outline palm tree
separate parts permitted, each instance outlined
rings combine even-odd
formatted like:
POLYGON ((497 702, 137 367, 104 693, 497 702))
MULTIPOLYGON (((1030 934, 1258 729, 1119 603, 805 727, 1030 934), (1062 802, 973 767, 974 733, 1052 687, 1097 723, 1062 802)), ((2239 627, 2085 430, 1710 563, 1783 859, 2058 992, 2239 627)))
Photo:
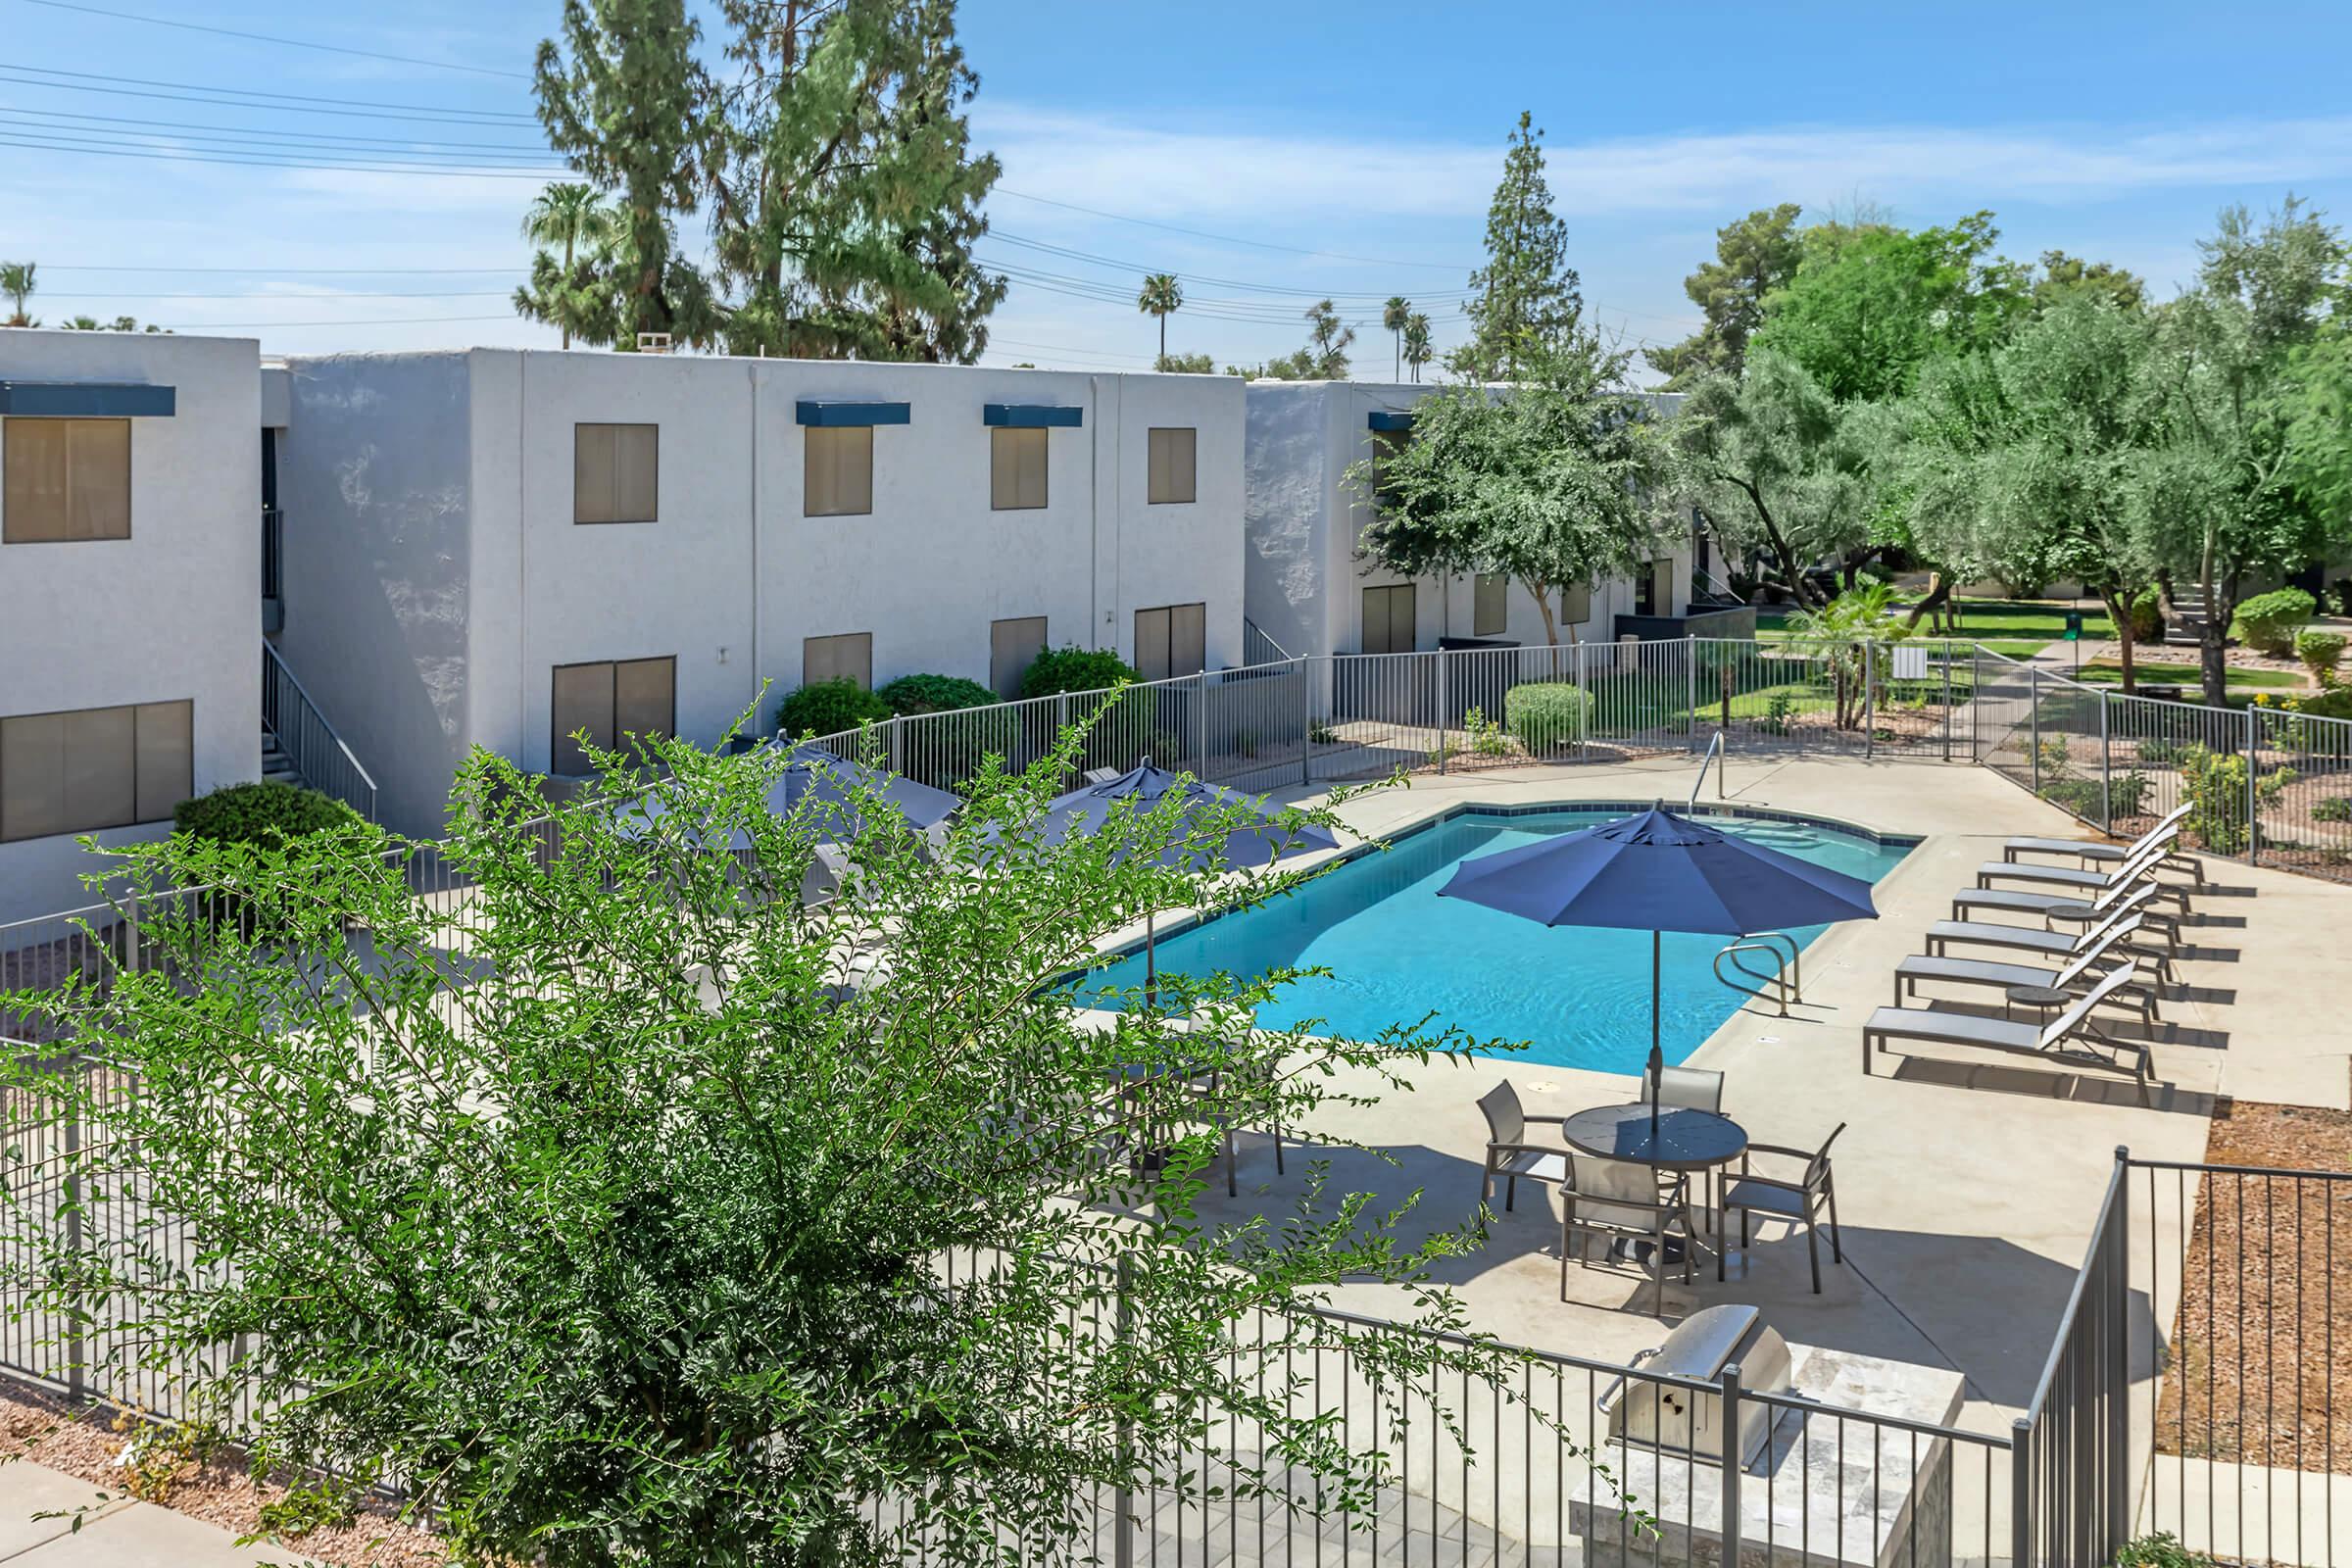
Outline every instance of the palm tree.
POLYGON ((1385 305, 1382 319, 1383 326, 1394 334, 1393 379, 1400 379, 1400 368, 1402 360, 1402 333, 1411 317, 1410 302, 1401 296, 1391 296, 1385 305))
MULTIPOLYGON (((549 183, 527 208, 520 226, 522 237, 537 245, 562 247, 562 277, 570 285, 576 253, 600 251, 617 232, 617 215, 603 200, 596 188, 583 182, 557 181, 549 183)), ((564 348, 569 348, 571 329, 568 320, 559 320, 564 348)))
POLYGON ((1139 310, 1159 318, 1159 359, 1164 360, 1166 356, 1165 324, 1167 317, 1182 308, 1184 296, 1178 279, 1173 273, 1148 274, 1138 295, 1139 310))
POLYGON ((1413 368, 1413 380, 1417 383, 1420 379, 1421 367, 1427 364, 1433 356, 1430 320, 1424 313, 1411 313, 1403 324, 1401 335, 1401 355, 1405 363, 1413 368))
POLYGON ((104 329, 97 319, 86 315, 79 315, 60 323, 60 329, 65 330, 96 331, 104 329))
POLYGON ((37 324, 28 318, 25 309, 26 300, 35 289, 35 263, 0 263, 0 292, 9 295, 14 311, 5 325, 17 327, 27 327, 37 324))

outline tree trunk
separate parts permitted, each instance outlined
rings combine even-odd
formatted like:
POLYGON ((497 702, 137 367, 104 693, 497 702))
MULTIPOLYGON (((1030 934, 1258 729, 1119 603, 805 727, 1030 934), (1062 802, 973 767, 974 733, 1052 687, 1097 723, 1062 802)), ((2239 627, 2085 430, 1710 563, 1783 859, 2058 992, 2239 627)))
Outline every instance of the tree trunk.
POLYGON ((1166 313, 1161 313, 1159 317, 1159 340, 1158 357, 1163 362, 1166 357, 1165 330, 1166 313))
POLYGON ((2204 597, 2205 618, 2200 630, 2199 645, 2202 694, 2207 705, 2218 708, 2227 705, 2227 633, 2234 609, 2234 594, 2225 605, 2209 552, 2200 566, 2200 584, 2204 597))
POLYGON ((1553 609, 1547 593, 1547 586, 1523 579, 1523 584, 1535 598, 1545 630, 1547 645, 1552 651, 1550 662, 1552 677, 1556 679, 1560 673, 1558 654, 1559 642, 1557 624, 1553 609))
MULTIPOLYGON (((1951 598, 1951 586, 1940 571, 1931 570, 1929 591, 1926 597, 1910 611, 1905 623, 1916 629, 1924 617, 1939 615, 1951 598)), ((1931 623, 1931 633, 1936 627, 1931 623)))
POLYGON ((2128 696, 2135 691, 2135 634, 2130 612, 2132 593, 2123 589, 2103 589, 2099 595, 2116 628, 2121 667, 2120 690, 2128 696))

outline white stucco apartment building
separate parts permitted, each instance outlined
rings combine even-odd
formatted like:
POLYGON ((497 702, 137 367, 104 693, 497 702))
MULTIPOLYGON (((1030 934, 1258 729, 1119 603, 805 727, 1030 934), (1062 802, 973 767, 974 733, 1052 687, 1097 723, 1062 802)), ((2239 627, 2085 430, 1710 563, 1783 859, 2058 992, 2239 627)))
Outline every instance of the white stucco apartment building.
MULTIPOLYGON (((1358 488, 1345 479, 1349 466, 1374 455, 1381 438, 1400 439, 1410 430, 1413 406, 1438 389, 1428 384, 1257 381, 1248 387, 1246 604, 1248 618, 1275 645, 1293 657, 1431 650, 1445 642, 1478 640, 1539 645, 1547 639, 1540 609, 1523 585, 1484 574, 1409 580, 1357 558, 1358 541, 1373 514, 1358 488)), ((1620 616, 1653 621, 1681 616, 1690 605, 1691 547, 1687 538, 1637 576, 1600 582, 1557 606, 1560 640, 1609 640, 1618 635, 1620 616)), ((1663 415, 1679 411, 1680 396, 1656 395, 1651 400, 1663 415)))
POLYGON ((115 845, 167 834, 174 806, 191 795, 260 775, 260 383, 258 346, 253 340, 11 329, 0 332, 0 923, 91 903, 78 878, 95 863, 75 843, 82 833, 115 845))
POLYGON ((965 676, 1009 692, 1038 649, 1068 644, 1114 648, 1151 678, 1242 661, 1244 385, 1231 377, 1096 374, 883 364, 480 350, 288 360, 288 420, 275 449, 275 497, 285 515, 281 649, 290 666, 379 784, 381 819, 411 834, 437 830, 454 768, 478 744, 536 773, 577 768, 570 733, 659 728, 710 745, 759 697, 759 728, 772 726, 777 698, 808 681, 843 674, 874 686, 917 671, 965 676))

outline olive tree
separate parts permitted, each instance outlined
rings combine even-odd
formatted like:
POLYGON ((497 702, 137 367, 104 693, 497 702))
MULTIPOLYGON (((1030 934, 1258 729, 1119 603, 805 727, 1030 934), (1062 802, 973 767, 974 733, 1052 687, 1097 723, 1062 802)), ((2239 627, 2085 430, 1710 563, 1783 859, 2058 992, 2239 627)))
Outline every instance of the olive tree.
POLYGON ((1326 1148, 1345 1104, 1471 1041, 1426 1025, 1356 1043, 1250 1023, 1294 974, 1161 976, 1156 994, 1097 1014, 1074 1008, 1062 983, 1099 960, 1098 941, 1156 908, 1278 899, 1301 880, 1281 865, 1239 884, 1209 864, 1239 808, 1119 809, 1096 835, 1056 842, 1042 809, 1076 760, 1077 731, 1025 774, 988 765, 937 845, 862 790, 844 807, 770 811, 780 760, 656 741, 632 760, 598 753, 599 783, 549 831, 531 827, 532 782, 484 754, 466 763, 439 855, 465 893, 422 901, 403 872, 418 849, 361 822, 255 848, 178 839, 127 851, 151 962, 10 1003, 59 1021, 68 1041, 11 1065, 17 1111, 2 1213, 16 1298, 67 1318, 101 1389, 144 1375, 323 1509, 358 1486, 393 1485, 467 1563, 881 1563, 918 1536, 937 1559, 1054 1561, 1093 1549, 1097 1497, 1200 1488, 1207 1456, 1231 1465, 1229 1486, 1285 1498, 1307 1476, 1326 1508, 1365 1505, 1388 1463, 1295 1391, 1287 1370, 1342 1348, 1378 1394, 1489 1379, 1508 1397, 1517 1364, 1486 1342, 1408 1332, 1463 1327, 1430 1261, 1477 1245, 1477 1222, 1432 1231, 1333 1185, 1320 1159, 1220 1220, 1197 1203, 1224 1128, 1311 1127, 1326 1148), (1398 1327, 1375 1330, 1316 1310, 1340 1280, 1388 1284, 1398 1327), (839 894, 808 905, 801 891, 821 841, 841 845, 839 894))

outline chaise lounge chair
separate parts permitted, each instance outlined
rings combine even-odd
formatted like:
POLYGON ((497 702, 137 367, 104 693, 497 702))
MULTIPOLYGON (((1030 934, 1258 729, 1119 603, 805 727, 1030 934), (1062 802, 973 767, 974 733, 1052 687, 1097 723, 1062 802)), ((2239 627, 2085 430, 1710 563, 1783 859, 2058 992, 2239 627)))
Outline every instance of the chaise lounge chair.
POLYGON ((2137 962, 2128 960, 2106 973, 2091 990, 2045 1026, 1933 1008, 1878 1007, 1862 1028, 1864 1076, 1869 1076, 1874 1054, 1893 1039, 1956 1046, 2028 1055, 2051 1055, 2071 1062, 2117 1071, 2132 1070, 2145 1101, 2152 1078, 2152 1054, 2146 1043, 2115 1039, 2100 1032, 2090 1020, 2091 1010, 2132 982, 2137 962), (2061 1048, 2078 1034, 2130 1058, 2130 1062, 2108 1059, 2088 1051, 2067 1052, 2061 1048))
POLYGON ((2149 928, 2164 937, 2169 952, 2178 953, 2180 913, 2156 910, 2151 903, 2163 890, 2150 879, 2130 883, 2120 881, 2088 901, 2060 894, 2014 888, 1961 890, 1953 899, 1954 918, 1969 919, 1973 910, 1992 910, 2042 917, 2046 922, 2064 919, 2102 921, 2122 907, 2142 914, 2149 928))
MULTIPOLYGON (((2071 990, 2096 967, 2111 956, 2128 960, 2132 956, 2119 951, 2140 927, 2140 915, 2131 915, 2118 924, 2101 927, 2106 934, 2057 971, 2021 963, 1941 956, 1911 956, 1901 961, 1894 972, 1894 1003, 1898 1007, 1917 997, 1919 983, 1926 981, 1999 989, 2030 987, 2071 990)), ((2158 1023, 2156 987, 2151 981, 2137 980, 2109 997, 2108 1002, 2135 1007, 2148 1024, 2158 1023)))
POLYGON ((2074 839, 2032 837, 2012 837, 2004 844, 2003 858, 2014 863, 2024 855, 2046 855, 2072 857, 2083 866, 2118 865, 2134 861, 2147 848, 2161 840, 2168 841, 2163 862, 2189 874, 2199 890, 2205 886, 2201 862, 2178 848, 2177 835, 2193 809, 2193 804, 2185 804, 2175 808, 2128 845, 2074 839))
POLYGON ((1977 887, 1989 888, 1996 882, 2028 883, 2044 890, 2074 889, 2092 894, 2106 892, 2117 886, 2144 882, 2177 901, 2185 913, 2187 888, 2179 884, 2156 882, 2156 873, 2165 860, 2175 837, 2169 833, 2143 849, 2133 858, 2110 869, 2067 867, 2029 862, 1985 861, 1979 866, 1977 887))

